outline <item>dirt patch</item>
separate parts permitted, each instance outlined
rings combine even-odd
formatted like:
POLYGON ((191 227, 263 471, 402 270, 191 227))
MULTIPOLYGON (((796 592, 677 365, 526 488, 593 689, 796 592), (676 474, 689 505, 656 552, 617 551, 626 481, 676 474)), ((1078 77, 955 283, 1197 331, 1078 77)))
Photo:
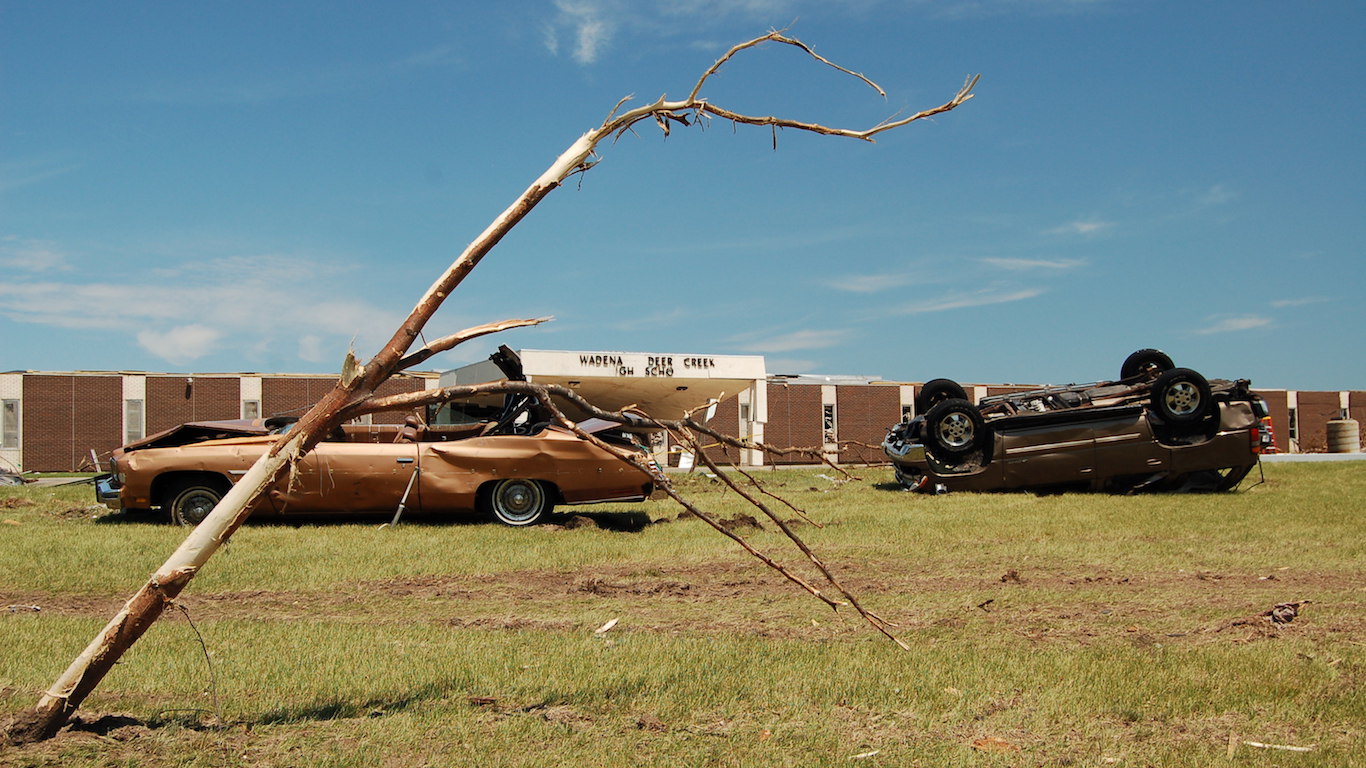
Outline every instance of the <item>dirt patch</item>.
MULTIPOLYGON (((839 575, 869 608, 900 625, 902 635, 972 631, 1017 637, 1030 644, 1120 642, 1142 647, 1188 643, 1249 643, 1290 637, 1323 638, 1366 635, 1366 596, 1349 575, 1286 571, 1278 574, 1189 572, 1119 573, 1093 567, 1077 573, 1015 568, 945 574, 910 570, 904 562, 885 561, 840 569, 839 575), (1274 623, 1266 612, 1287 601, 1311 599, 1289 623, 1274 623)), ((429 574, 351 583, 323 592, 258 590, 180 596, 196 621, 220 619, 350 621, 377 624, 425 621, 441 625, 492 630, 592 631, 606 616, 623 616, 620 632, 733 633, 801 639, 858 631, 857 617, 847 609, 832 615, 803 592, 763 565, 720 561, 660 570, 628 565, 594 566, 592 573, 539 570, 468 576, 429 574)), ((26 592, 0 594, 0 605, 12 606, 0 621, 15 621, 39 615, 109 616, 123 604, 124 596, 54 595, 26 592)), ((803 574, 823 587, 820 575, 803 574)))

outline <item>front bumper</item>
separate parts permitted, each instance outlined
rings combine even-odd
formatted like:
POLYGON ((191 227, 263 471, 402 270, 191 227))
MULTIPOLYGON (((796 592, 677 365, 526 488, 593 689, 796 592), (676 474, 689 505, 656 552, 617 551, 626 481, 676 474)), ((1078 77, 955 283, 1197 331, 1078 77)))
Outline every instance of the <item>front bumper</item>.
POLYGON ((98 502, 113 510, 117 511, 122 509, 121 496, 121 488, 116 485, 114 476, 110 474, 103 474, 94 477, 96 498, 98 502))

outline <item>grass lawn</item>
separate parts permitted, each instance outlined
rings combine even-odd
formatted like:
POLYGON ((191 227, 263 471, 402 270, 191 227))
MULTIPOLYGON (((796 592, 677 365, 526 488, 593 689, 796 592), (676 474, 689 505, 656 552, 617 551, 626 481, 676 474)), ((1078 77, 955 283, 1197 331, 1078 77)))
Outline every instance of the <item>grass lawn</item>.
MULTIPOLYGON (((1366 462, 1266 465, 1265 482, 1223 495, 910 495, 894 488, 887 469, 858 470, 862 479, 838 485, 814 471, 777 471, 758 475, 824 525, 796 529, 872 611, 898 624, 905 652, 845 611, 832 612, 695 519, 680 519, 669 501, 587 508, 604 518, 660 520, 633 532, 588 526, 521 529, 427 519, 381 529, 376 522, 245 526, 87 701, 78 726, 41 745, 0 748, 2 766, 1022 766, 1366 765, 1366 462), (1277 604, 1304 601, 1296 619, 1280 625, 1261 615, 1277 604), (1313 748, 1302 752, 1248 746, 1248 742, 1313 748)), ((184 536, 180 528, 98 514, 90 487, 0 488, 0 721, 32 703, 184 536)), ((740 533, 814 582, 820 577, 768 523, 740 533)), ((703 508, 728 519, 749 512, 704 476, 679 479, 703 508)))

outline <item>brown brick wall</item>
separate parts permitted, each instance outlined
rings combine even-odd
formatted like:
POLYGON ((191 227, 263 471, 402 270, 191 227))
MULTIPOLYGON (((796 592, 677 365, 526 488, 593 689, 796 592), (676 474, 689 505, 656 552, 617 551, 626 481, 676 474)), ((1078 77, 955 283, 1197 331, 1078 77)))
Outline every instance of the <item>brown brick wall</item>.
POLYGON ((1339 392, 1308 392, 1302 391, 1297 393, 1299 433, 1298 438, 1300 452, 1324 452, 1327 448, 1327 422, 1339 415, 1341 410, 1339 392))
MULTIPOLYGON (((823 443, 822 426, 822 387, 813 385, 785 385, 769 382, 768 387, 768 422, 765 427, 765 443, 778 447, 813 447, 819 449, 823 443)), ((769 457, 765 460, 777 464, 797 464, 812 463, 813 459, 808 455, 794 455, 769 457)))
POLYGON ((900 390, 897 386, 836 386, 836 413, 837 433, 841 446, 838 460, 843 463, 882 463, 887 460, 880 446, 889 426, 901 420, 900 390))
MULTIPOLYGON (((331 376, 309 377, 276 377, 262 376, 262 416, 286 415, 300 416, 335 386, 337 379, 331 376)), ((425 380, 408 377, 395 377, 381 385, 376 392, 380 397, 424 390, 425 380)), ((402 412, 375 413, 372 420, 376 424, 401 424, 406 414, 402 412)))
MULTIPOLYGON (((425 380, 403 377, 395 377, 383 383, 377 390, 377 395, 386 396, 423 391, 425 387, 425 380)), ((401 424, 406 414, 402 412, 375 413, 372 419, 373 423, 386 424, 401 424)))
POLYGON ((197 421, 237 419, 241 417, 240 382, 237 377, 215 377, 147 376, 146 383, 145 420, 147 435, 154 434, 187 422, 197 421))
MULTIPOLYGON (((989 397, 1005 394, 1010 394, 1038 389, 1040 387, 1026 386, 988 386, 986 390, 989 397)), ((973 400, 971 384, 964 387, 967 390, 970 400, 973 400)))
POLYGON ((1366 449, 1366 391, 1353 391, 1349 393, 1349 417, 1358 422, 1359 431, 1363 436, 1363 443, 1362 447, 1366 449))
MULTIPOLYGON (((737 397, 731 397, 718 403, 716 412, 707 425, 723 434, 737 437, 739 429, 739 402, 737 397)), ((737 448, 710 444, 716 442, 707 435, 698 435, 699 439, 706 448, 706 455, 711 459, 719 463, 738 463, 740 452, 737 448)))
POLYGON ((23 378, 22 431, 24 469, 28 471, 71 471, 89 465, 89 451, 93 448, 104 462, 107 454, 122 443, 122 379, 119 375, 99 376, 27 375, 23 378))

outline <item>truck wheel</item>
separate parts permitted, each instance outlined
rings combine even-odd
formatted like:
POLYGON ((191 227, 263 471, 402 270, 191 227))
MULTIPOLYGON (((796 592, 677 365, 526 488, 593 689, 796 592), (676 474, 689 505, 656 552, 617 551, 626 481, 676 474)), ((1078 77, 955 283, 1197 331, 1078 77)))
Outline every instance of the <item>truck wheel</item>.
POLYGON ((1170 357, 1160 350, 1152 349, 1142 349, 1130 354, 1121 365, 1120 380, 1128 380, 1146 373, 1161 373, 1173 369, 1174 364, 1170 357))
POLYGON ((917 414, 925 414, 937 403, 950 399, 957 399, 968 400, 967 395, 963 387, 953 380, 942 378, 938 378, 930 381, 921 386, 915 397, 914 402, 917 414))
POLYGON ((954 398, 942 401, 932 407, 926 416, 924 434, 927 446, 932 453, 944 460, 954 461, 965 456, 981 446, 989 435, 985 422, 978 409, 965 399, 954 398))
POLYGON ((1163 373, 1152 386, 1151 397, 1151 407, 1165 422, 1175 425, 1190 425, 1201 421, 1212 407, 1210 386, 1202 375, 1190 369, 1174 368, 1163 373))

